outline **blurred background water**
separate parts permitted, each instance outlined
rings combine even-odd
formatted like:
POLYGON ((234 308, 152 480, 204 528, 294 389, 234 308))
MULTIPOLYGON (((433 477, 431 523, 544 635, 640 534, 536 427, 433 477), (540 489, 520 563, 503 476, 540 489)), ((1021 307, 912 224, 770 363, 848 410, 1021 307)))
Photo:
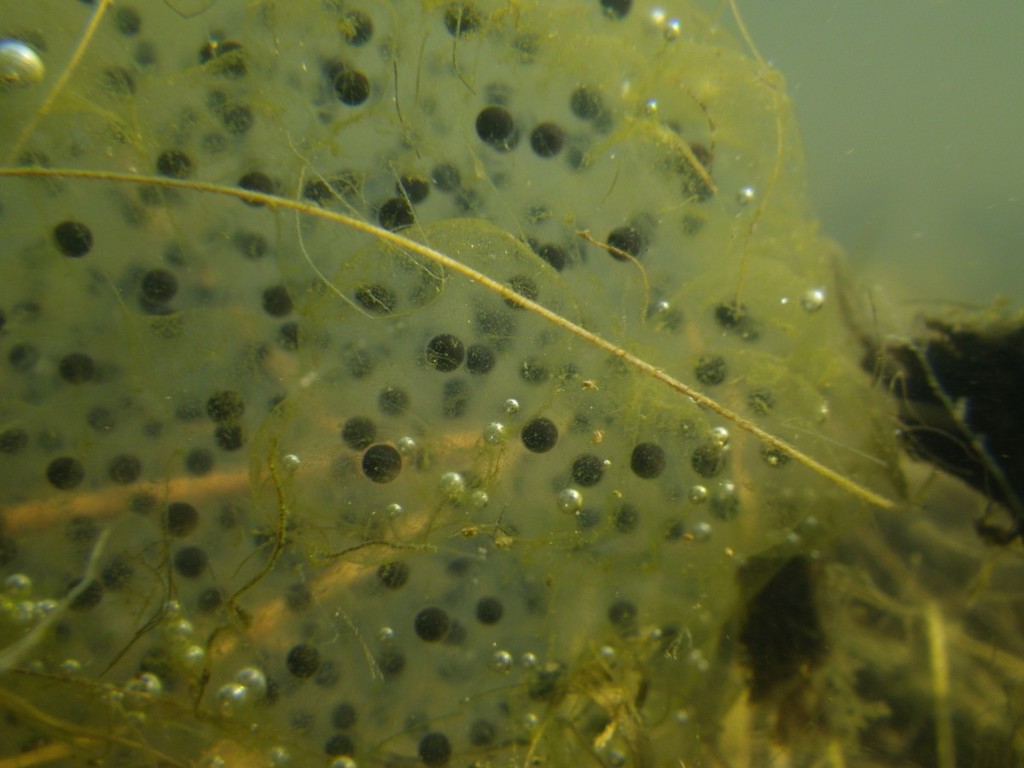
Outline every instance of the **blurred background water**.
POLYGON ((986 305, 1001 295, 1017 307, 1024 303, 1024 270, 1019 266, 1024 249, 1024 150, 1020 144, 1024 131, 1024 3, 1017 0, 760 0, 740 5, 750 32, 765 57, 783 73, 789 87, 807 151, 809 183, 825 230, 844 245, 857 269, 885 303, 911 314, 942 300, 986 305))

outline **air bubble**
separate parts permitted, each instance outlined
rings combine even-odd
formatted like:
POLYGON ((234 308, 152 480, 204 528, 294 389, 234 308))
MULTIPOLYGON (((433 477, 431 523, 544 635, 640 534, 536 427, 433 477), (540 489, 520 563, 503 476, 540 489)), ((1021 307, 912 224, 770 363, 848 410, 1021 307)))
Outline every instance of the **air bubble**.
POLYGON ((701 521, 692 527, 692 534, 694 541, 701 542, 705 542, 710 539, 713 531, 712 527, 709 523, 701 521))
POLYGON ((485 427, 484 432, 484 441, 490 445, 500 445, 507 439, 507 429, 504 424, 497 422, 492 422, 485 427))
POLYGON ((710 435, 713 442, 722 448, 728 446, 730 439, 730 434, 727 428, 723 426, 716 426, 710 430, 710 435))
POLYGON ((468 501, 471 508, 476 511, 484 509, 488 504, 490 500, 488 495, 484 490, 476 489, 470 495, 468 501))
POLYGON ((402 515, 404 511, 403 507, 400 503, 394 502, 389 504, 385 508, 385 512, 389 518, 396 518, 402 515))
POLYGON ((704 485, 691 485, 687 497, 692 504, 702 504, 708 501, 708 488, 704 485))
POLYGON ((558 510, 565 514, 573 514, 577 513, 582 509, 583 503, 583 495, 577 490, 572 488, 563 489, 558 495, 557 500, 558 510))
POLYGON ((806 291, 801 298, 801 305, 804 310, 810 313, 820 310, 824 304, 826 299, 826 291, 822 288, 813 288, 806 291))
POLYGON ((219 709, 221 714, 226 717, 230 717, 236 713, 239 709, 247 705, 250 700, 250 690, 244 685, 237 683, 229 683, 222 686, 217 693, 217 699, 220 705, 219 709))
POLYGON ((388 626, 386 626, 379 629, 377 634, 378 640, 382 643, 389 643, 393 642, 396 636, 394 629, 388 626))
POLYGON ((5 39, 0 42, 0 88, 18 88, 29 87, 37 84, 45 78, 45 66, 40 56, 32 47, 21 41, 14 39, 5 39))
POLYGON ((250 666, 239 670, 235 677, 235 681, 250 690, 256 699, 262 699, 267 693, 268 685, 265 673, 257 667, 250 666))
POLYGON ((413 438, 407 436, 399 438, 396 444, 398 450, 401 455, 405 457, 414 456, 418 449, 418 445, 413 438))
POLYGON ((513 665, 513 657, 508 651, 500 650, 494 653, 489 665, 490 669, 501 674, 505 674, 509 672, 513 665))
POLYGON ((754 201, 756 197, 756 192, 754 188, 750 186, 745 186, 739 190, 736 196, 737 203, 743 206, 748 205, 754 201))
POLYGON ((15 573, 6 578, 4 584, 6 594, 12 598, 27 597, 32 592, 32 581, 30 577, 21 573, 15 573))
POLYGON ((519 412, 520 408, 520 404, 518 400, 513 398, 509 398, 504 401, 503 406, 503 411, 509 415, 513 415, 519 412))
POLYGON ((520 663, 523 668, 528 670, 535 669, 539 663, 537 656, 531 652, 524 652, 520 659, 520 663))
POLYGON ((447 472, 442 475, 439 481, 439 487, 444 496, 450 499, 455 500, 462 496, 466 489, 466 485, 464 477, 459 472, 447 472))

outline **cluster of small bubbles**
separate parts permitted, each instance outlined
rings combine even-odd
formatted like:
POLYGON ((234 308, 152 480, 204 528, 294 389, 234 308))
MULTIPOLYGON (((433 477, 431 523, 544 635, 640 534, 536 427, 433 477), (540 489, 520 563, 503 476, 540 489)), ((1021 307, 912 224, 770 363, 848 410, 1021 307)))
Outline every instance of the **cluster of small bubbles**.
POLYGON ((390 643, 394 641, 396 635, 394 629, 388 626, 384 626, 379 629, 378 634, 378 640, 382 643, 390 643))
POLYGON ((492 657, 489 666, 491 670, 501 674, 505 674, 509 672, 513 665, 513 657, 507 650, 497 650, 492 657))
POLYGON ((694 525, 692 529, 692 536, 694 541, 699 542, 706 542, 711 538, 712 532, 712 527, 707 521, 701 521, 694 525))
POLYGON ((728 446, 730 439, 730 434, 727 428, 723 426, 716 426, 710 430, 710 435, 712 442, 722 448, 728 446))
POLYGON ((689 490, 688 495, 689 501, 694 504, 702 504, 708 499, 709 493, 707 488, 703 485, 698 484, 692 486, 689 490))
POLYGON ((738 204, 745 206, 753 202, 756 196, 756 192, 754 188, 750 186, 744 186, 738 192, 736 198, 738 204))
POLYGON ((446 498, 453 500, 459 499, 464 493, 466 489, 466 483, 464 477, 459 472, 446 472, 441 477, 439 481, 439 488, 446 498))
POLYGON ((470 493, 468 501, 469 505, 472 509, 478 511, 484 509, 488 504, 490 500, 488 495, 485 491, 478 489, 470 493))
POLYGON ((528 670, 536 668, 539 663, 537 656, 531 652, 524 652, 520 659, 520 663, 523 668, 528 670))
POLYGON ((416 441, 411 437, 406 436, 398 439, 397 444, 397 448, 400 454, 407 457, 414 455, 418 448, 416 441))
POLYGON ((821 309, 825 302, 826 298, 826 293, 823 288, 817 287, 806 291, 801 298, 801 305, 804 310, 808 312, 815 312, 821 309))
POLYGON ((299 456, 295 454, 285 454, 281 460, 282 465, 284 469, 290 472, 296 471, 301 466, 301 460, 299 456))
POLYGON ((557 499, 557 505, 559 510, 565 514, 576 514, 582 509, 583 503, 583 496, 579 491, 573 488, 566 488, 559 492, 557 499))
POLYGON ((518 400, 514 398, 509 398, 504 401, 502 408, 504 412, 509 415, 513 415, 518 413, 520 409, 520 404, 518 400))
POLYGON ((404 508, 400 503, 392 502, 385 507, 385 513, 391 518, 396 518, 402 515, 404 508))
POLYGON ((45 67, 39 54, 31 47, 20 40, 9 38, 0 41, 0 88, 29 87, 37 84, 45 78, 45 67))
POLYGON ((484 439, 487 444, 492 445, 499 445, 503 443, 507 436, 507 428, 500 422, 491 422, 484 428, 484 439))

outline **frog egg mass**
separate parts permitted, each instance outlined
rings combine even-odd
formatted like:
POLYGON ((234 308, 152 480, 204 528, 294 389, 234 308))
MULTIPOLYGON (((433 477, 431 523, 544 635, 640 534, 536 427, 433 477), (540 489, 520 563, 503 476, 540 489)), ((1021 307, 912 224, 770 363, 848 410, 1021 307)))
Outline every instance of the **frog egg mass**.
MULTIPOLYGON (((47 1, 11 6, 0 23, 2 280, 0 286, 0 634, 0 765, 221 766, 720 766, 718 754, 740 754, 729 722, 745 706, 764 720, 757 743, 768 744, 779 693, 828 663, 819 619, 803 624, 795 648, 750 629, 773 615, 753 599, 775 584, 813 607, 822 551, 901 499, 892 408, 886 392, 861 369, 854 293, 841 283, 838 248, 820 234, 804 192, 799 141, 782 78, 740 39, 732 13, 714 3, 613 0, 394 0, 47 1), (781 653, 781 675, 748 660, 757 653, 781 653)), ((836 734, 790 745, 794 766, 843 739, 853 766, 855 731, 836 725, 836 734)), ((824 699, 809 708, 825 719, 842 717, 824 699)), ((873 710, 845 692, 858 718, 873 710)))

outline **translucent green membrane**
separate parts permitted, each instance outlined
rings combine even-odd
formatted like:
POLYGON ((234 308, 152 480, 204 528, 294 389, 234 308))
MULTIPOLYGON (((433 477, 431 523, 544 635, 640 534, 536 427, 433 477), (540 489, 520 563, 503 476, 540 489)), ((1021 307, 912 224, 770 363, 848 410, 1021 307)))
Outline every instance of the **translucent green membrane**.
POLYGON ((0 760, 23 752, 73 765, 553 765, 699 765, 742 686, 726 641, 740 599, 737 569, 755 555, 809 556, 862 513, 865 495, 893 496, 887 405, 862 374, 837 287, 832 246, 819 235, 804 200, 799 146, 782 83, 695 5, 616 2, 153 2, 129 4, 25 3, 5 15, 3 33, 34 48, 46 67, 43 81, 1 92, 6 166, 165 177, 166 185, 43 173, 0 180, 4 243, 0 395, 0 564, 7 579, 0 633, 9 650, 0 702, 15 715, 0 724, 0 760), (511 288, 523 303, 400 243, 289 207, 203 191, 192 182, 270 194, 376 225, 511 288), (532 302, 708 396, 713 411, 532 308, 532 302), (793 458, 796 450, 845 479, 847 488, 793 458), (738 416, 782 441, 771 445, 736 426, 738 416))

